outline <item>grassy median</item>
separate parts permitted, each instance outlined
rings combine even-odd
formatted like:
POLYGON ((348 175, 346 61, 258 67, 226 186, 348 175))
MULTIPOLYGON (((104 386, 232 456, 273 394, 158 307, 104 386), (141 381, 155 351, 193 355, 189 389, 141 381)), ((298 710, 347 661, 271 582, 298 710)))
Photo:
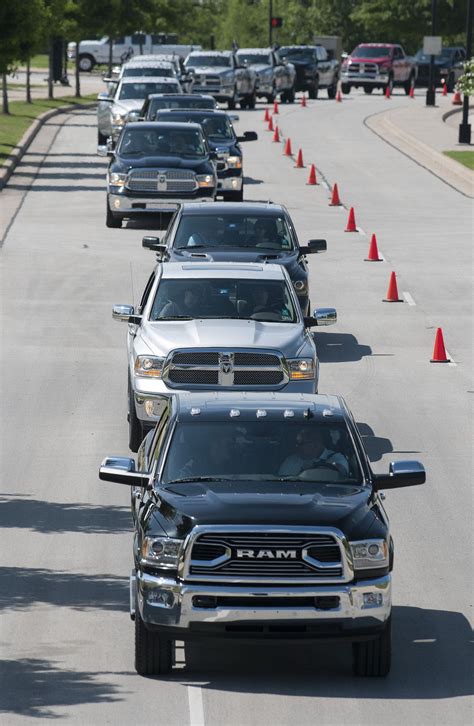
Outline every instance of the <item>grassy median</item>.
POLYGON ((40 115, 45 112, 60 106, 69 105, 73 106, 78 104, 90 102, 96 100, 96 95, 83 96, 79 99, 71 96, 52 99, 36 99, 30 104, 23 101, 13 101, 9 103, 10 115, 0 113, 0 166, 4 163, 6 159, 19 142, 22 137, 34 120, 40 115))
POLYGON ((468 168, 474 171, 474 151, 468 150, 464 151, 448 151, 442 152, 447 156, 462 164, 468 168))

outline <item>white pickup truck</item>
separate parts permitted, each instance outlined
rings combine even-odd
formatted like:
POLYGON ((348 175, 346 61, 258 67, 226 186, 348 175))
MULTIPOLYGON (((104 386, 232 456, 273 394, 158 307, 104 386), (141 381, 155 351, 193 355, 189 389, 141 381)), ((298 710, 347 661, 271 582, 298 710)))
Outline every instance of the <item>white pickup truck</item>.
MULTIPOLYGON (((152 54, 175 54, 184 58, 193 50, 200 50, 202 46, 196 45, 164 44, 159 42, 161 36, 153 34, 136 33, 132 35, 116 38, 113 43, 112 63, 118 64, 130 59, 133 55, 152 54)), ((88 72, 92 70, 95 65, 109 63, 109 37, 105 36, 98 40, 84 40, 79 43, 79 66, 81 71, 88 72)), ((69 42, 67 48, 67 55, 70 60, 76 60, 76 42, 69 42)))

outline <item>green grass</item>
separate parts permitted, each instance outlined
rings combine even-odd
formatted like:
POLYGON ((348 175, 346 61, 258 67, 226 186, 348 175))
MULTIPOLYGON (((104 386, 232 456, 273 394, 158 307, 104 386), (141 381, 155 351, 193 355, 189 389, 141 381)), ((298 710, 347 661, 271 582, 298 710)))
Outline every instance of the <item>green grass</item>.
POLYGON ((447 156, 462 164, 468 168, 474 171, 474 151, 468 150, 464 151, 448 151, 442 152, 447 156))
POLYGON ((40 54, 32 57, 29 65, 33 68, 40 68, 49 69, 49 58, 47 54, 40 54))
POLYGON ((12 101, 9 105, 10 111, 9 115, 0 113, 0 165, 2 164, 18 143, 32 122, 41 114, 47 111, 63 105, 88 102, 96 100, 96 94, 78 98, 70 97, 65 97, 52 99, 35 99, 32 104, 21 101, 12 101))

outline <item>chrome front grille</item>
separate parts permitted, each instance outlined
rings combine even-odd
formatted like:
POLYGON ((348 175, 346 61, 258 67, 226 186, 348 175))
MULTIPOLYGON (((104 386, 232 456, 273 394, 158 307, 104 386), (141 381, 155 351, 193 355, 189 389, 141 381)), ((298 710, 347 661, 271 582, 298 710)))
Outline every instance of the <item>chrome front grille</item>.
POLYGON ((351 63, 349 66, 349 73, 353 73, 362 74, 369 76, 374 76, 378 73, 378 68, 377 64, 373 63, 351 63))
POLYGON ((127 182, 127 187, 130 191, 149 192, 194 192, 198 187, 194 173, 188 170, 168 170, 162 171, 155 169, 138 169, 130 171, 127 182))
POLYGON ((279 387, 288 383, 288 374, 284 358, 280 355, 273 352, 261 351, 196 350, 178 350, 171 353, 164 367, 163 380, 171 387, 177 388, 202 387, 238 387, 247 389, 254 387, 279 387))
POLYGON ((202 526, 195 528, 188 544, 184 570, 184 580, 242 582, 303 583, 330 583, 348 581, 351 577, 351 568, 346 556, 345 540, 340 532, 331 528, 305 528, 301 527, 272 529, 261 526, 231 526, 220 527, 202 526))

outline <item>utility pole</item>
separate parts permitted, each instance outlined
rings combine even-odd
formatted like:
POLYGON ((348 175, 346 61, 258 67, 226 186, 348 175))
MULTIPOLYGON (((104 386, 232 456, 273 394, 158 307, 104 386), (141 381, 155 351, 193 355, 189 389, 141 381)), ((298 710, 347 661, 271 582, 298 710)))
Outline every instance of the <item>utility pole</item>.
POLYGON ((272 28, 273 6, 273 0, 269 0, 269 15, 268 19, 269 29, 269 47, 271 48, 273 44, 272 28))
MULTIPOLYGON (((459 126, 459 135, 458 139, 459 143, 471 144, 471 126, 468 122, 469 112, 469 96, 464 93, 463 101, 462 122, 459 126)), ((469 60, 472 56, 472 38, 473 10, 474 0, 467 0, 467 21, 466 44, 466 58, 469 60)))

